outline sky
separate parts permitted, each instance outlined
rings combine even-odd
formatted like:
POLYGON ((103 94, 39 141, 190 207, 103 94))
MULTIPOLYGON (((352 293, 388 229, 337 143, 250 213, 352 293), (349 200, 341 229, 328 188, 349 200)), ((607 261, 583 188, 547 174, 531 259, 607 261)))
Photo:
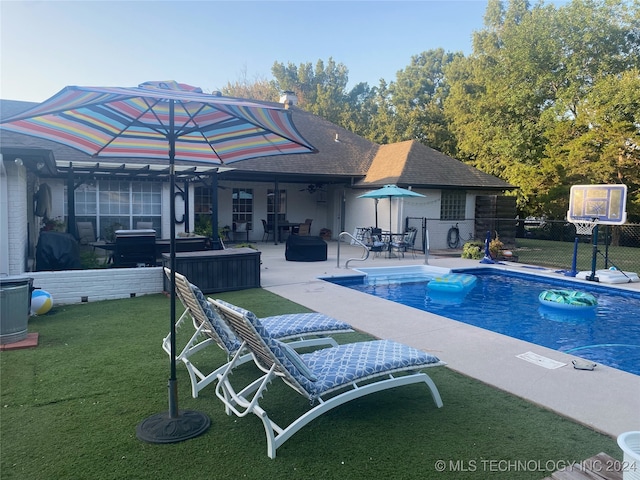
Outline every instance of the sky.
POLYGON ((135 86, 149 80, 172 80, 200 87, 206 92, 220 90, 229 83, 272 79, 271 68, 275 62, 296 65, 332 60, 346 66, 349 72, 349 89, 361 81, 376 87, 383 78, 387 83, 396 79, 396 73, 410 65, 412 56, 437 48, 469 55, 472 51, 472 33, 482 29, 487 0, 341 1, 241 1, 132 1, 112 0, 44 1, 0 0, 0 99, 42 102, 68 85, 95 86, 135 86))

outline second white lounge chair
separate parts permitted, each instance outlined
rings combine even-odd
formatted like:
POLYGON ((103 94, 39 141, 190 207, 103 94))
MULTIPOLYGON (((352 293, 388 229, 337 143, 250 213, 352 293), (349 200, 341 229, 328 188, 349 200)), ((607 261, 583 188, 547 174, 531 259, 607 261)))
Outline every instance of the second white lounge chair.
POLYGON ((216 386, 216 394, 223 402, 228 415, 234 414, 240 418, 252 413, 262 420, 267 439, 267 453, 270 458, 275 458, 277 449, 293 435, 314 419, 336 407, 357 398, 376 392, 404 385, 425 382, 437 407, 442 407, 442 401, 436 385, 428 375, 420 370, 424 368, 445 365, 437 357, 394 341, 384 340, 358 342, 321 349, 310 353, 299 354, 285 343, 272 337, 258 318, 250 312, 230 308, 222 302, 209 299, 209 301, 242 341, 242 346, 249 349, 257 366, 265 374, 238 392, 231 384, 230 377, 240 357, 238 353, 227 365, 216 386), (279 426, 259 404, 270 383, 278 377, 294 390, 311 401, 312 407, 286 427, 279 426))
MULTIPOLYGON (((225 364, 208 373, 203 372, 192 362, 191 357, 197 352, 211 345, 217 345, 226 353, 228 361, 241 347, 241 342, 210 306, 207 300, 198 287, 190 283, 186 277, 176 272, 175 276, 176 288, 176 295, 185 307, 185 311, 176 323, 176 330, 187 322, 189 317, 192 319, 195 331, 189 340, 177 355, 176 360, 182 361, 186 367, 190 377, 192 388, 192 395, 195 399, 201 390, 217 379, 217 375, 224 370, 225 364)), ((320 313, 294 313, 267 317, 260 319, 272 335, 280 340, 286 340, 294 348, 324 346, 336 346, 337 342, 329 335, 353 332, 352 326, 320 313)), ((171 338, 169 333, 163 340, 162 346, 166 353, 170 355, 171 349, 171 338)), ((247 354, 241 356, 241 364, 251 360, 251 356, 247 354)), ((227 307, 243 312, 243 309, 227 303, 227 307)), ((170 276, 171 270, 165 267, 165 275, 170 276)))

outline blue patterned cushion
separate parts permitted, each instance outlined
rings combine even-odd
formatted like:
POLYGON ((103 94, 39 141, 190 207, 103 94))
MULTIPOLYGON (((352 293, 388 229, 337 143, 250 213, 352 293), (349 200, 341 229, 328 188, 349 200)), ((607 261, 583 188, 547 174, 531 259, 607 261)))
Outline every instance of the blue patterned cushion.
MULTIPOLYGON (((284 339, 298 337, 302 335, 335 333, 337 331, 343 330, 347 332, 353 329, 348 323, 340 321, 326 315, 315 312, 303 313, 284 314, 260 318, 260 322, 273 338, 284 339)), ((249 311, 243 308, 216 298, 217 302, 245 316, 249 311)))
POLYGON ((400 343, 388 340, 367 341, 347 344, 298 355, 309 371, 310 375, 306 377, 290 359, 282 348, 282 343, 272 337, 258 318, 250 311, 243 316, 255 329, 269 348, 273 355, 308 394, 311 400, 315 400, 325 393, 353 382, 401 371, 416 371, 433 364, 441 364, 440 360, 435 356, 400 343))
POLYGON ((346 385, 352 382, 400 371, 416 371, 428 366, 441 363, 437 357, 397 342, 386 340, 376 340, 342 345, 336 347, 323 349, 300 355, 302 359, 316 377, 317 381, 312 383, 310 393, 312 398, 316 398, 329 391, 346 385))
POLYGON ((317 378, 309 368, 304 361, 296 351, 290 346, 285 343, 276 340, 277 344, 281 349, 284 354, 291 363, 297 368, 299 372, 312 382, 317 381, 317 378))
POLYGON ((286 314, 260 318, 260 321, 273 337, 280 339, 292 338, 311 333, 321 334, 334 333, 338 331, 344 330, 345 332, 352 331, 352 327, 348 323, 342 322, 323 314, 312 312, 310 313, 304 313, 286 314))
POLYGON ((205 314, 211 326, 222 341, 227 351, 233 354, 240 348, 241 344, 239 340, 226 324, 211 307, 205 296, 196 285, 190 284, 190 286, 198 302, 205 314))
POLYGON ((258 318, 251 311, 245 311, 247 312, 243 315, 245 320, 254 327, 257 333, 262 339, 271 351, 273 355, 285 368, 290 375, 301 385, 304 390, 308 392, 313 390, 313 382, 308 378, 302 374, 286 355, 281 346, 283 343, 272 337, 258 318))

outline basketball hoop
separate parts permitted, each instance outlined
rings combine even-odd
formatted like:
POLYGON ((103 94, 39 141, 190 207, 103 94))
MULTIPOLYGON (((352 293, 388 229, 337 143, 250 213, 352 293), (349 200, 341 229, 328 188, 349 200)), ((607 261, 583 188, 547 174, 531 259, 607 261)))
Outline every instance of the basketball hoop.
POLYGON ((598 223, 598 219, 595 218, 590 220, 575 220, 571 222, 575 225, 577 235, 591 235, 594 229, 598 223))

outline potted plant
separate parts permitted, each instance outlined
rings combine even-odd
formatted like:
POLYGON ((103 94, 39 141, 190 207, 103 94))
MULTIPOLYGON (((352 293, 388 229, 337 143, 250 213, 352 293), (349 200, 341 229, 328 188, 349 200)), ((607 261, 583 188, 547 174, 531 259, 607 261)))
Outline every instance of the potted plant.
POLYGON ((499 238, 497 232, 496 233, 496 238, 490 241, 489 246, 489 250, 490 254, 493 259, 497 259, 501 257, 504 246, 503 242, 499 240, 499 238))
POLYGON ((51 219, 47 217, 44 221, 44 224, 41 231, 49 231, 66 232, 66 223, 59 217, 51 219))
POLYGON ((330 229, 326 228, 322 228, 319 232, 319 236, 324 240, 331 240, 332 235, 332 231, 330 229))
POLYGON ((117 230, 121 230, 125 228, 122 225, 118 223, 114 223, 104 229, 105 235, 105 241, 108 243, 114 243, 115 241, 115 233, 117 230))
POLYGON ((229 241, 230 239, 229 235, 231 231, 231 227, 227 225, 224 226, 219 228, 219 238, 221 238, 225 241, 229 241))

